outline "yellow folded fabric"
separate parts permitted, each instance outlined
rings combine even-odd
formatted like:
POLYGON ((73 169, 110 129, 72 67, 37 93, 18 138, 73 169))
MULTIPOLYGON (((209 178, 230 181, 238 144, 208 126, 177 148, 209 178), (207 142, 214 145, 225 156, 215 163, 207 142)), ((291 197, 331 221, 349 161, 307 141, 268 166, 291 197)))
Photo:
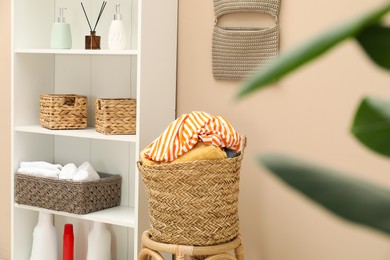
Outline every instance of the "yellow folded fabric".
MULTIPOLYGON (((185 153, 170 163, 187 162, 187 161, 204 160, 223 159, 227 158, 226 152, 224 151, 220 148, 213 145, 207 145, 202 142, 198 142, 191 150, 185 153)), ((144 154, 146 149, 144 149, 141 153, 141 160, 144 165, 151 165, 166 164, 169 162, 158 162, 151 160, 147 159, 144 154)))

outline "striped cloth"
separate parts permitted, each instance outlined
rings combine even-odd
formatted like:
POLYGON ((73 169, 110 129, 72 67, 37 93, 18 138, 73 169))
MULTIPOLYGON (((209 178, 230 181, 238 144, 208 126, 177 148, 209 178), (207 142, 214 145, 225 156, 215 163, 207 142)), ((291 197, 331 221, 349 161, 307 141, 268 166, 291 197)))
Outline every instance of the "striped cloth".
POLYGON ((145 149, 145 157, 151 160, 159 162, 170 162, 174 160, 191 149, 200 141, 208 145, 214 145, 221 148, 225 147, 236 152, 240 150, 241 146, 241 139, 239 134, 234 129, 227 120, 220 116, 211 116, 209 113, 195 111, 188 114, 183 114, 170 124, 164 132, 145 149))

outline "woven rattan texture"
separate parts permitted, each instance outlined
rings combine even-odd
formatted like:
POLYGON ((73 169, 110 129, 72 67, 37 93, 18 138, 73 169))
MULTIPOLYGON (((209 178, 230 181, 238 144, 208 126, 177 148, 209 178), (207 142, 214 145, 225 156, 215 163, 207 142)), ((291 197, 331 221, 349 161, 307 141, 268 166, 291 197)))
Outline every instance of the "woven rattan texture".
POLYGON ((15 178, 15 201, 20 204, 61 211, 78 214, 85 214, 120 205, 121 187, 121 176, 117 175, 108 175, 96 181, 78 182, 33 176, 16 173, 15 178))
POLYGON ((279 43, 279 27, 277 26, 271 28, 265 29, 252 28, 248 29, 242 29, 220 28, 216 26, 213 31, 212 52, 212 60, 213 74, 215 79, 240 79, 249 77, 254 71, 259 69, 278 55, 279 43))
POLYGON ((279 49, 279 31, 278 18, 280 6, 280 0, 246 0, 242 1, 236 0, 214 0, 214 10, 216 22, 213 30, 212 49, 212 66, 214 78, 218 80, 239 80, 248 78, 257 70, 261 69, 268 62, 278 55, 279 49), (271 15, 275 18, 275 26, 264 28, 220 27, 219 23, 219 18, 230 13, 246 13, 248 12, 263 13, 271 15))
POLYGON ((240 168, 243 156, 243 152, 238 157, 218 160, 208 160, 147 166, 137 162, 147 191, 151 228, 150 232, 153 240, 165 243, 188 245, 214 245, 230 241, 238 235, 239 228, 238 203, 240 168))
POLYGON ((280 6, 280 0, 223 0, 214 0, 214 9, 215 17, 218 18, 223 16, 227 14, 241 12, 249 12, 266 13, 271 15, 274 17, 278 17, 280 6))
POLYGON ((40 122, 41 126, 50 129, 79 129, 87 127, 87 97, 83 96, 75 95, 44 94, 40 96, 40 122))
POLYGON ((96 121, 95 123, 96 131, 105 134, 136 134, 136 99, 97 99, 95 103, 95 117, 96 121))

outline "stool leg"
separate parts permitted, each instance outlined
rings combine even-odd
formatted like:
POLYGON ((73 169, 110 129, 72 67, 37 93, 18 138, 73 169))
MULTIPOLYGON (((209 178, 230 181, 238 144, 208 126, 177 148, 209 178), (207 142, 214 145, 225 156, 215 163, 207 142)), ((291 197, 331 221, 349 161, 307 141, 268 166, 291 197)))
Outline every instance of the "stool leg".
POLYGON ((234 249, 235 257, 236 255, 237 260, 244 260, 244 252, 242 242, 238 247, 234 249))
MULTIPOLYGON (((152 257, 148 254, 147 254, 143 256, 145 258, 143 259, 141 260, 152 260, 152 257)), ((146 247, 142 242, 141 247, 141 251, 142 251, 144 248, 147 252, 147 248, 146 247)), ((138 260, 140 260, 140 258, 141 256, 142 258, 141 253, 140 251, 139 257, 138 255, 138 260)))
POLYGON ((230 254, 226 253, 222 253, 222 254, 215 255, 207 257, 205 260, 236 260, 236 258, 230 254))
POLYGON ((176 258, 174 259, 179 260, 185 260, 185 255, 181 254, 176 254, 176 258))
POLYGON ((161 254, 155 251, 148 248, 142 248, 140 252, 138 258, 138 260, 151 260, 152 258, 152 257, 157 260, 164 260, 164 259, 161 254))

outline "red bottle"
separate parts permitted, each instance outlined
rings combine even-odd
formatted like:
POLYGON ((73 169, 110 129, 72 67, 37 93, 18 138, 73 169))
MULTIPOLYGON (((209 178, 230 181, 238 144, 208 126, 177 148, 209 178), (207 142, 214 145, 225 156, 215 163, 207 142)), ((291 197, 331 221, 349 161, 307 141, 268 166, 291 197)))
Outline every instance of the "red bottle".
POLYGON ((64 228, 63 243, 63 260, 74 260, 74 242, 73 225, 71 224, 65 224, 64 228))

